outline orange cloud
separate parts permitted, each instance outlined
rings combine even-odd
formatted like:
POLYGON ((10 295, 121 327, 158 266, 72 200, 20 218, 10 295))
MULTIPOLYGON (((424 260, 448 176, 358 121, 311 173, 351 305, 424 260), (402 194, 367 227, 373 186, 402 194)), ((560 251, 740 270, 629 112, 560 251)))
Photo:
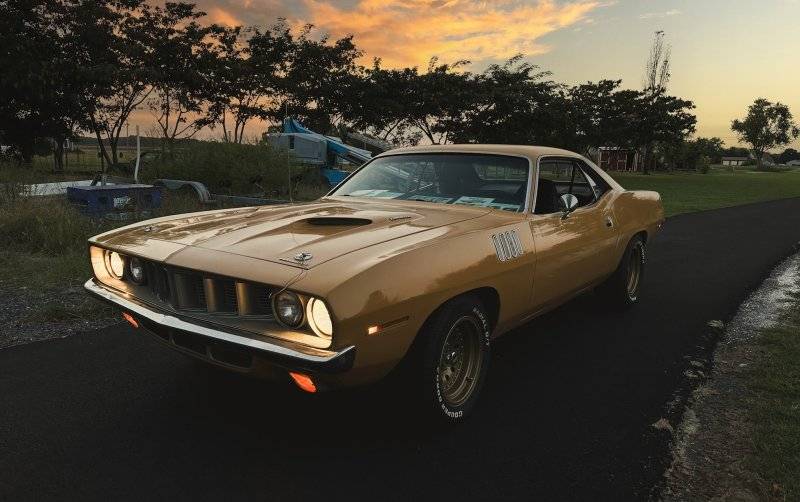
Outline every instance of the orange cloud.
POLYGON ((418 65, 424 67, 432 55, 449 62, 460 59, 475 61, 508 58, 520 52, 528 56, 545 53, 550 49, 537 41, 544 35, 585 20, 590 12, 602 5, 600 1, 576 1, 560 5, 550 0, 524 2, 517 0, 359 0, 351 7, 339 7, 320 0, 304 0, 307 16, 303 21, 296 21, 297 25, 309 22, 336 38, 354 33, 356 43, 369 57, 380 56, 387 67, 418 65))
POLYGON ((218 7, 214 7, 208 11, 208 16, 211 22, 230 27, 243 25, 244 23, 232 14, 224 9, 218 7))

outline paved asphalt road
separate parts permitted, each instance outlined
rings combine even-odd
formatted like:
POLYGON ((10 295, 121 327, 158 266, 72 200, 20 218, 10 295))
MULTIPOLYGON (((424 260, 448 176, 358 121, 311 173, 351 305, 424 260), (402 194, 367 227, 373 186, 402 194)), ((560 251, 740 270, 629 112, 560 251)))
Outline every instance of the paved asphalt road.
POLYGON ((529 499, 644 499, 658 483, 667 464, 668 433, 649 427, 667 412, 676 389, 684 386, 688 354, 708 354, 707 321, 730 318, 745 295, 800 241, 800 198, 680 216, 669 219, 662 234, 651 242, 644 300, 627 314, 604 313, 589 294, 497 341, 489 381, 476 414, 467 424, 453 430, 431 430, 394 407, 379 388, 311 397, 284 387, 205 370, 122 325, 85 335, 0 350, 0 500, 126 499, 319 500, 427 500, 434 496, 452 500, 529 499))

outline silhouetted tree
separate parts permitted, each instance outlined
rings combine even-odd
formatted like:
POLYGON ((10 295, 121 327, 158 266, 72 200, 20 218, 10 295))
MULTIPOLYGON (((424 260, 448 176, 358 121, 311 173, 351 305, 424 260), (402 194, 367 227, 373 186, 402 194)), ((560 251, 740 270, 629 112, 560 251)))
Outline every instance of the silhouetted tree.
POLYGON ((169 150, 176 139, 193 137, 206 123, 202 114, 210 75, 209 63, 213 63, 213 35, 222 29, 215 25, 202 25, 197 21, 206 14, 196 10, 193 4, 167 2, 163 7, 143 4, 140 10, 140 24, 145 27, 149 35, 150 52, 148 64, 152 70, 151 80, 152 92, 147 100, 147 104, 156 121, 158 132, 169 150))
POLYGON ((785 164, 791 161, 796 160, 800 160, 800 153, 795 149, 791 148, 787 148, 778 156, 776 160, 781 164, 785 164))
POLYGON ((787 106, 780 103, 773 103, 763 98, 758 98, 749 106, 747 116, 743 119, 736 119, 732 121, 731 129, 737 133, 741 142, 749 144, 759 170, 763 169, 763 155, 770 149, 787 144, 800 135, 800 130, 793 120, 792 114, 787 106))
POLYGON ((148 32, 150 19, 141 17, 143 0, 84 0, 68 4, 70 20, 68 27, 70 47, 76 66, 82 69, 89 84, 86 88, 84 102, 85 107, 81 125, 94 133, 98 141, 101 153, 107 165, 112 166, 118 163, 118 148, 120 137, 132 113, 143 104, 152 91, 153 70, 152 63, 152 34, 148 32))
POLYGON ((655 33, 646 65, 643 80, 643 89, 646 94, 654 94, 666 92, 671 75, 670 71, 671 59, 671 47, 665 40, 666 36, 664 31, 657 31, 655 33))
POLYGON ((3 144, 14 147, 20 159, 26 162, 45 144, 43 138, 49 138, 54 154, 54 171, 63 170, 63 148, 65 140, 72 136, 82 115, 85 87, 89 84, 81 68, 75 66, 69 45, 68 10, 64 4, 55 0, 11 0, 0 3, 0 100, 0 134, 3 144))

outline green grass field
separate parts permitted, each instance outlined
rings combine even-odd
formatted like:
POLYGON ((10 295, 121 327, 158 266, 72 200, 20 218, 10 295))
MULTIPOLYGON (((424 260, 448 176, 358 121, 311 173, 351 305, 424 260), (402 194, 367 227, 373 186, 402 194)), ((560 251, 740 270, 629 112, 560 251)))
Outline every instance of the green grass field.
POLYGON ((758 341, 763 353, 762 362, 752 368, 750 378, 757 397, 751 404, 750 411, 755 430, 753 439, 756 446, 755 467, 768 482, 776 483, 784 497, 775 498, 786 500, 800 500, 800 366, 796 363, 800 357, 800 294, 795 294, 788 301, 789 308, 783 320, 775 326, 764 331, 758 341))
POLYGON ((800 169, 782 172, 758 172, 747 170, 740 170, 733 173, 727 170, 713 169, 707 174, 693 173, 661 173, 646 175, 635 173, 609 173, 626 189, 654 190, 660 192, 667 216, 690 212, 800 196, 800 169))

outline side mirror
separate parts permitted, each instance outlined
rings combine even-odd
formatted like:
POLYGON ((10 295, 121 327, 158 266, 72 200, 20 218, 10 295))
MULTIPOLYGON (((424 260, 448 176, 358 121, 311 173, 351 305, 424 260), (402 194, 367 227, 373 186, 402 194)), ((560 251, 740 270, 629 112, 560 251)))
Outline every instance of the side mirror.
POLYGON ((571 194, 564 194, 560 196, 560 203, 562 207, 562 219, 566 219, 579 205, 579 201, 575 195, 571 194))

